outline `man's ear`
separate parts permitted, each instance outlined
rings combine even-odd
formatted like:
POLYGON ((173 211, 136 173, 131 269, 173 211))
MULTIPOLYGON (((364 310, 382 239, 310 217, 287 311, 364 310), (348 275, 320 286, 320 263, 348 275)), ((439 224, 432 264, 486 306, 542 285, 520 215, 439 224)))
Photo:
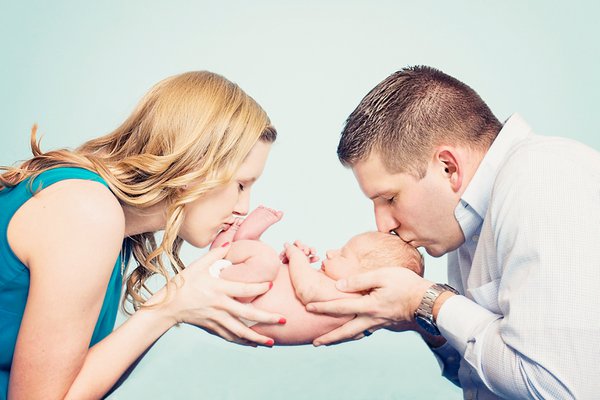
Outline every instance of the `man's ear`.
POLYGON ((445 146, 438 149, 435 154, 435 158, 436 163, 448 179, 454 192, 458 192, 461 188, 464 175, 464 169, 462 164, 461 153, 454 148, 445 146))

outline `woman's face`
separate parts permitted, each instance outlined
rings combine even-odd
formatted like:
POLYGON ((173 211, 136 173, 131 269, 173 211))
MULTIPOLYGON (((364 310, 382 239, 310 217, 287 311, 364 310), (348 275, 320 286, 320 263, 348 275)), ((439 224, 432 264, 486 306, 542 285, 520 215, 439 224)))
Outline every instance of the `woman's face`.
POLYGON ((229 184, 211 191, 205 196, 185 206, 185 218, 179 233, 181 238, 195 247, 205 247, 213 241, 219 232, 233 223, 235 216, 243 216, 248 213, 251 187, 262 173, 272 144, 260 140, 254 146, 229 184))

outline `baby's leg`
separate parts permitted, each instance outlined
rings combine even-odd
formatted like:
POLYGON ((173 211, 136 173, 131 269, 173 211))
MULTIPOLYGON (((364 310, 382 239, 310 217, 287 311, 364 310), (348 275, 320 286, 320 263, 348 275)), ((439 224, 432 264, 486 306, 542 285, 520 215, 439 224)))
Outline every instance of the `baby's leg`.
POLYGON ((282 218, 283 212, 268 208, 260 205, 245 218, 236 233, 233 239, 237 241, 242 239, 249 240, 259 240, 264 231, 282 218))
POLYGON ((310 266, 308 257, 297 246, 286 245, 286 252, 289 262, 289 269, 290 279, 297 297, 303 304, 307 304, 311 302, 324 301, 343 298, 356 297, 361 296, 354 293, 347 293, 339 291, 335 286, 335 281, 320 271, 314 269, 310 266))
MULTIPOLYGON (((271 282, 276 278, 281 265, 276 251, 264 243, 259 241, 240 240, 232 243, 229 251, 226 257, 233 265, 222 270, 220 274, 221 278, 232 281, 252 283, 265 282, 271 282)), ((254 298, 237 298, 242 302, 251 302, 254 298)))
POLYGON ((230 243, 233 242, 235 236, 239 228, 243 221, 241 218, 236 218, 234 222, 228 229, 223 231, 219 233, 209 248, 212 249, 218 247, 228 242, 230 243))

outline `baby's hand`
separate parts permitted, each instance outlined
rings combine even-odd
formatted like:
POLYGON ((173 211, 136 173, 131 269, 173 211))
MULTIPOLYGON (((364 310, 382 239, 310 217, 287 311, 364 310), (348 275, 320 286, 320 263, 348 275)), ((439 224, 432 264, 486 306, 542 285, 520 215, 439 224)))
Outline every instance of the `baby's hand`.
POLYGON ((284 250, 281 252, 280 257, 281 262, 285 264, 289 263, 289 259, 291 258, 291 252, 299 252, 308 258, 309 262, 312 263, 319 261, 319 257, 316 254, 316 250, 314 247, 310 247, 304 244, 297 239, 293 244, 295 246, 284 246, 284 250))

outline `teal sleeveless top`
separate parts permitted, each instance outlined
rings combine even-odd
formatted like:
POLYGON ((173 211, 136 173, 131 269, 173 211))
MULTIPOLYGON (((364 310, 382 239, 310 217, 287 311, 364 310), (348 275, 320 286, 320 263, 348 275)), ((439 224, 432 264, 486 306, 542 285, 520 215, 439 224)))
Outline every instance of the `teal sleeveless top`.
MULTIPOLYGON (((81 179, 99 182, 108 187, 105 181, 96 173, 80 168, 57 168, 41 173, 34 181, 30 191, 30 178, 11 188, 5 188, 0 191, 0 399, 6 399, 8 388, 10 370, 17 337, 27 299, 30 281, 29 270, 14 254, 8 243, 7 236, 7 231, 10 220, 17 210, 38 191, 60 181, 70 179, 81 179)), ((106 337, 113 329, 118 309, 122 282, 121 257, 120 254, 116 261, 106 292, 100 313, 90 343, 90 347, 106 337)))

